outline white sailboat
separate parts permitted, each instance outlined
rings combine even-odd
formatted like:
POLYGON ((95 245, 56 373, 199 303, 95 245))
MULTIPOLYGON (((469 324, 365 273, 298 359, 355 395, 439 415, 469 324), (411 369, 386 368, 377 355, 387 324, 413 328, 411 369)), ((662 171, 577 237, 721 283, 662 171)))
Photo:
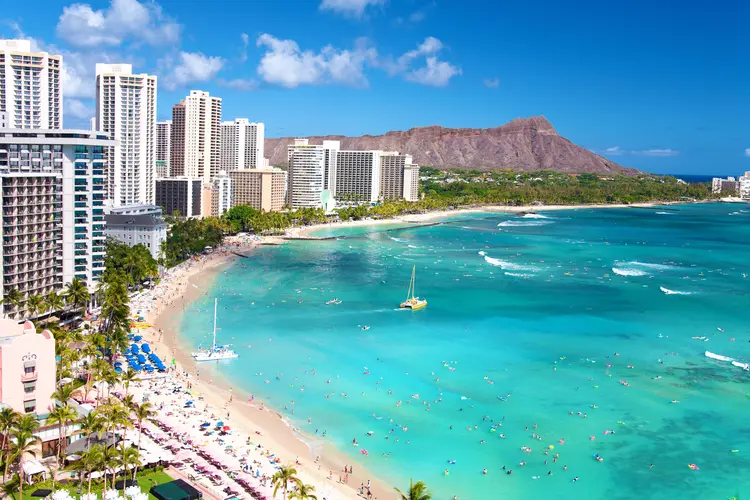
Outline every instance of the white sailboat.
POLYGON ((204 348, 192 353, 192 357, 198 362, 237 358, 238 354, 231 349, 231 345, 216 345, 216 333, 217 311, 218 299, 215 299, 214 316, 213 341, 213 345, 211 349, 204 348))

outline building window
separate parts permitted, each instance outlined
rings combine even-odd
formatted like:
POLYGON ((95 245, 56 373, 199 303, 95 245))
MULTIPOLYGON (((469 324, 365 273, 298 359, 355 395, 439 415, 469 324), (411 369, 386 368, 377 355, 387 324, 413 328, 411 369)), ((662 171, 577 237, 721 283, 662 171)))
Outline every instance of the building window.
POLYGON ((27 394, 34 392, 36 384, 36 383, 37 382, 34 381, 30 382, 24 382, 24 392, 27 394))
POLYGON ((31 413, 35 411, 36 407, 36 400, 32 400, 24 402, 24 409, 26 413, 31 413))

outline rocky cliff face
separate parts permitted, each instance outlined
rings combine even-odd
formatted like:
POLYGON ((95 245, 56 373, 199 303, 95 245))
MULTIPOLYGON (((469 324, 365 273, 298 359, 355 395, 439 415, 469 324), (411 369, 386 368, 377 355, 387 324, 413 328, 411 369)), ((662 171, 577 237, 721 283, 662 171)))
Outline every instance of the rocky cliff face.
MULTIPOLYGON (((558 134, 547 118, 541 117, 519 118, 499 127, 486 129, 454 129, 435 126, 413 128, 405 132, 394 131, 378 136, 367 135, 359 137, 333 136, 321 136, 309 137, 311 144, 320 144, 324 140, 340 140, 342 149, 399 151, 413 155, 415 163, 440 168, 460 168, 485 170, 498 169, 509 169, 521 171, 549 170, 574 173, 615 173, 636 174, 637 170, 624 167, 574 144, 558 134)), ((272 165, 285 164, 287 159, 287 145, 292 144, 294 137, 265 139, 265 151, 272 165)))

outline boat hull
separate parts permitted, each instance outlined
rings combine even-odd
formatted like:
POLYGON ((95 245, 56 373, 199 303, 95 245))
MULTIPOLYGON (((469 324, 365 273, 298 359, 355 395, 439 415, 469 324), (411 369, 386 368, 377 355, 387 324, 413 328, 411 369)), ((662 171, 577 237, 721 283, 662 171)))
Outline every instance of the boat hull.
POLYGON ((238 358, 238 355, 236 353, 230 354, 207 355, 200 353, 193 353, 192 356, 196 362, 215 361, 225 359, 231 359, 238 358))
POLYGON ((401 303, 400 307, 404 309, 418 310, 427 307, 427 300, 417 300, 415 301, 406 301, 401 303))

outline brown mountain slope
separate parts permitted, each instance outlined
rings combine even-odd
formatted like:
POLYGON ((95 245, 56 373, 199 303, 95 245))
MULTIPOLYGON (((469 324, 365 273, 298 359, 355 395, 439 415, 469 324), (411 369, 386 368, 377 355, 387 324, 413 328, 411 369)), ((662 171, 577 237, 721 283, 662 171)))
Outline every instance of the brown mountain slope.
MULTIPOLYGON (((507 168, 520 171, 551 170, 562 172, 616 173, 635 174, 637 170, 624 167, 574 144, 558 134, 545 117, 518 118, 500 127, 485 129, 454 129, 435 126, 413 128, 404 132, 396 131, 377 136, 366 135, 359 137, 333 136, 319 136, 309 137, 311 144, 320 144, 324 140, 340 140, 342 149, 399 151, 413 155, 415 163, 442 168, 461 168, 486 170, 507 168)), ((272 165, 286 164, 287 159, 287 145, 292 144, 294 138, 286 137, 265 140, 265 153, 272 165)))

